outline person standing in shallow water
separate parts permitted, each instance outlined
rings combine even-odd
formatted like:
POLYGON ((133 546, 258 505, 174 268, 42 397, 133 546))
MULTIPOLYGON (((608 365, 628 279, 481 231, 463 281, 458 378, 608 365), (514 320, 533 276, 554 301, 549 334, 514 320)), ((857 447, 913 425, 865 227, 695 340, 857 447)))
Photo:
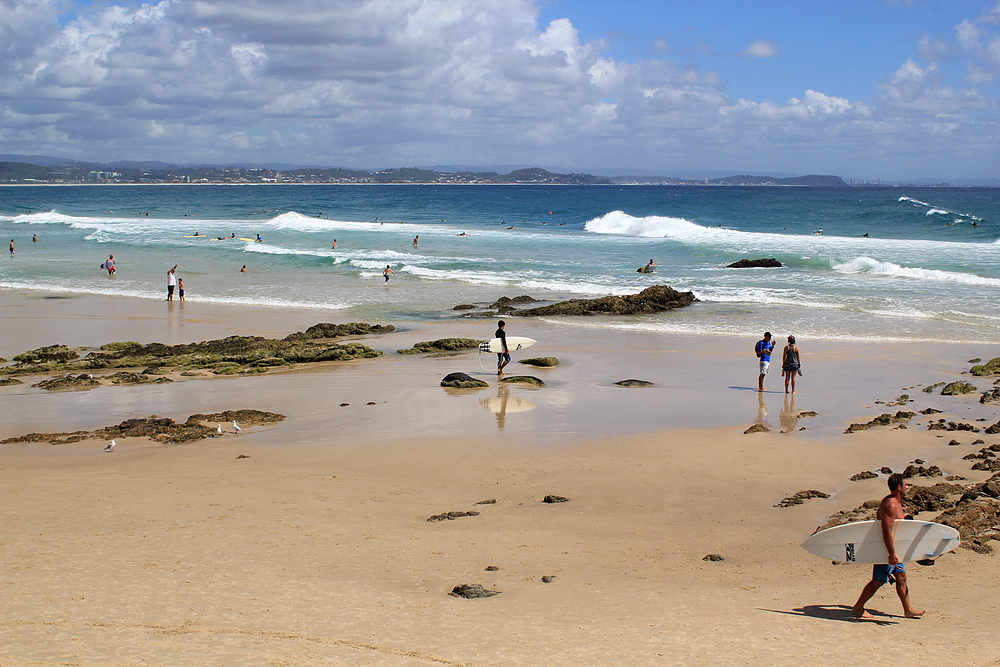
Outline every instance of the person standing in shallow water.
POLYGON ((770 332, 765 332, 763 339, 758 342, 755 347, 755 353, 759 360, 759 392, 764 392, 763 382, 770 366, 770 356, 774 346, 770 332))
POLYGON ((796 344, 794 335, 788 335, 788 343, 783 350, 782 359, 782 373, 784 377, 785 394, 789 393, 789 383, 791 387, 791 393, 794 394, 796 385, 796 376, 801 374, 801 366, 799 349, 796 344))
POLYGON ((174 265, 174 267, 167 272, 167 288, 168 292, 167 297, 167 301, 173 301, 173 294, 176 286, 176 282, 175 271, 178 265, 174 265))
POLYGON ((503 351, 498 353, 498 360, 497 375, 502 375, 504 369, 511 359, 507 345, 505 329, 505 322, 501 319, 498 323, 498 328, 495 333, 495 338, 499 338, 501 341, 503 351))
POLYGON ((391 270, 390 265, 387 265, 383 273, 385 280, 386 284, 389 280, 390 274, 394 275, 394 272, 391 270))

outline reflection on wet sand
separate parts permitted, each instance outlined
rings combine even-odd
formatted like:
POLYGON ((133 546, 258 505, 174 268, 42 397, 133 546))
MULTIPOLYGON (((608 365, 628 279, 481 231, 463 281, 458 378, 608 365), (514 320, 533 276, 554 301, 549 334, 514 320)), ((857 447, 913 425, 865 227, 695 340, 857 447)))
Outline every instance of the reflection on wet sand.
POLYGON ((504 385, 497 386, 497 396, 489 398, 480 399, 480 405, 485 408, 489 409, 496 414, 498 429, 503 431, 505 427, 506 414, 531 410, 535 408, 535 404, 524 398, 510 396, 511 387, 504 385))
POLYGON ((795 406, 795 398, 794 394, 790 395, 786 394, 784 400, 784 404, 782 409, 779 414, 779 419, 781 427, 780 432, 785 433, 792 432, 796 428, 799 416, 795 406))

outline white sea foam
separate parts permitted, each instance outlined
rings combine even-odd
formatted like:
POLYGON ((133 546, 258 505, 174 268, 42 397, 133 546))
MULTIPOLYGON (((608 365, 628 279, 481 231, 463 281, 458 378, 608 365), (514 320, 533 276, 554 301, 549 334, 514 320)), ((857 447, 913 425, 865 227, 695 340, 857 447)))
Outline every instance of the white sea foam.
POLYGON ((897 201, 901 202, 904 201, 909 201, 919 205, 926 206, 930 206, 930 204, 905 196, 901 196, 897 201))
POLYGON ((943 209, 933 208, 924 213, 927 216, 938 214, 947 214, 951 212, 943 209))
POLYGON ((904 267, 894 263, 881 261, 868 257, 860 257, 840 264, 835 264, 831 267, 836 271, 847 274, 866 274, 881 275, 928 281, 938 281, 966 285, 1000 287, 1000 279, 983 277, 972 274, 929 269, 904 267))

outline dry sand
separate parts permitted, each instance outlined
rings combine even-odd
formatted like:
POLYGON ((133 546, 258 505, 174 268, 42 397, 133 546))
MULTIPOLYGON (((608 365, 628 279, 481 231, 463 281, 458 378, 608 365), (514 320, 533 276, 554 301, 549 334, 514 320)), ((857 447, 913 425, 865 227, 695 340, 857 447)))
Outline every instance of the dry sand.
MULTIPOLYGON (((869 604, 879 622, 855 621, 848 609, 871 574, 867 566, 831 565, 797 546, 826 516, 885 494, 885 480, 847 481, 852 474, 886 465, 898 470, 917 457, 975 481, 986 477, 961 458, 981 434, 927 432, 923 416, 904 429, 842 434, 847 424, 890 410, 873 402, 910 393, 910 408, 939 407, 947 418, 997 421, 997 409, 980 406, 974 397, 926 395, 915 384, 957 379, 971 357, 1000 357, 998 346, 834 344, 802 340, 804 372, 794 410, 780 393, 757 394, 753 340, 640 335, 514 319, 507 330, 541 340, 535 351, 564 361, 555 369, 516 368, 545 379, 545 389, 499 388, 473 355, 435 359, 397 355, 250 378, 196 379, 153 387, 117 387, 50 395, 24 386, 0 388, 0 439, 34 431, 86 430, 153 413, 182 420, 190 413, 253 407, 287 414, 286 422, 178 447, 125 439, 108 455, 101 441, 0 446, 0 518, 3 528, 0 659, 4 665, 689 665, 854 665, 877 661, 953 665, 996 665, 1000 659, 996 557, 959 550, 910 575, 913 602, 930 610, 922 620, 904 620, 895 593, 885 586, 869 604), (449 392, 436 385, 452 369, 478 374, 494 386, 481 391, 449 392), (790 508, 773 507, 783 496, 814 488, 834 495, 790 508), (448 596, 452 587, 476 582, 501 594, 471 601, 448 596), (631 376, 656 382, 652 389, 622 389, 611 383, 631 376), (428 523, 430 515, 471 509, 480 515, 428 523), (770 433, 742 434, 758 419, 774 427, 770 433), (547 493, 569 497, 566 503, 544 504, 547 493), (819 417, 793 419, 801 410, 817 410, 819 417), (724 555, 722 563, 701 560, 710 552, 724 555), (506 396, 507 414, 493 412, 506 396)), ((238 333, 282 336, 336 315, 187 309, 180 318, 152 313, 165 304, 139 304, 125 313, 109 299, 83 299, 73 304, 16 299, 16 326, 10 323, 5 295, 0 356, 55 342, 93 346, 112 340, 183 342, 238 333)), ((454 335, 487 338, 492 322, 392 323, 410 330, 365 341, 388 352, 424 340, 454 335)), ((781 376, 773 374, 766 386, 778 390, 781 376)))

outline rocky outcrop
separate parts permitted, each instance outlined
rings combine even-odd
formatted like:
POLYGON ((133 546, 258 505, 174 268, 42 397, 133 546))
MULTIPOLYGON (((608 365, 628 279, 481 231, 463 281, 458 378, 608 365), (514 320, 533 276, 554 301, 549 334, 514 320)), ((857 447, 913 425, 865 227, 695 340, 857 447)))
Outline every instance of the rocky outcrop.
POLYGON ((771 430, 762 424, 758 423, 751 426, 743 432, 746 434, 750 434, 764 432, 768 432, 771 430))
POLYGON ((653 382, 637 379, 626 379, 614 383, 615 385, 625 387, 645 387, 656 386, 653 382))
POLYGON ((449 520, 453 520, 457 518, 473 516, 478 516, 480 512, 472 511, 451 511, 436 515, 433 515, 426 520, 429 522, 435 522, 449 520))
POLYGON ((112 384, 119 385, 163 384, 174 382, 168 378, 163 377, 151 378, 147 375, 122 371, 106 377, 103 379, 110 380, 112 384))
POLYGON ((82 359, 65 346, 53 346, 30 351, 15 358, 15 364, 0 368, 0 374, 9 376, 53 372, 75 372, 125 368, 142 368, 161 373, 171 370, 209 369, 218 374, 238 372, 258 372, 263 368, 293 364, 378 357, 381 353, 359 343, 340 344, 325 342, 311 336, 333 333, 332 326, 358 327, 362 325, 315 325, 321 329, 312 326, 313 334, 294 334, 281 341, 255 336, 236 336, 190 344, 166 345, 159 343, 142 344, 131 342, 106 344, 97 352, 92 352, 82 359), (220 368, 239 369, 220 372, 220 368))
POLYGON ((38 388, 49 391, 84 390, 91 389, 101 385, 91 374, 82 374, 75 376, 68 374, 64 376, 41 381, 30 386, 34 388, 38 388))
POLYGON ((969 372, 971 375, 978 376, 987 376, 1000 375, 1000 357, 991 359, 987 364, 976 365, 971 368, 969 372))
POLYGON ((449 594, 450 596, 466 598, 468 599, 489 597, 497 595, 500 591, 489 590, 478 584, 465 584, 454 587, 449 594))
POLYGON ((477 379, 465 373, 459 372, 455 373, 450 373, 441 380, 441 386, 445 387, 462 389, 477 388, 483 388, 491 386, 487 382, 477 379))
POLYGON ((428 341, 415 343, 413 347, 409 349, 397 350, 398 354, 416 354, 446 351, 460 351, 479 348, 481 341, 468 338, 446 338, 433 341, 428 341))
POLYGON ((935 388, 944 386, 946 383, 942 382, 938 382, 923 388, 922 391, 926 393, 932 393, 935 388))
POLYGON ((559 363, 558 359, 554 357, 542 357, 538 358, 532 358, 519 361, 519 363, 536 367, 553 367, 558 365, 559 363))
POLYGON ((282 421, 285 416, 275 413, 244 409, 210 414, 198 414, 190 416, 184 423, 178 423, 171 419, 154 415, 146 418, 127 419, 119 424, 92 431, 82 431, 55 433, 33 433, 18 437, 3 440, 0 444, 31 442, 48 442, 54 445, 71 443, 89 439, 148 438, 156 442, 175 444, 189 442, 218 435, 218 423, 231 423, 234 419, 245 427, 282 421), (213 426, 207 426, 202 422, 210 422, 213 426))
POLYGON ((805 500, 815 498, 829 498, 831 495, 817 490, 804 490, 785 498, 773 507, 787 507, 795 505, 803 504, 805 500))
POLYGON ((24 383, 22 381, 15 378, 0 378, 0 386, 4 386, 19 385, 24 383))
POLYGON ((687 306, 697 300, 692 292, 678 292, 666 285, 657 285, 645 289, 638 294, 623 296, 611 296, 594 299, 575 299, 546 306, 517 311, 516 315, 523 316, 584 315, 606 314, 619 315, 650 314, 687 306))
POLYGON ((342 324, 320 323, 310 327, 304 332, 297 332, 289 335, 284 340, 290 342, 298 342, 310 340, 339 338, 339 337, 390 333, 395 331, 395 327, 391 325, 373 325, 366 323, 352 323, 342 324))
POLYGON ((727 266, 727 268, 779 268, 783 266, 778 260, 771 258, 754 259, 752 260, 744 258, 727 266))
POLYGON ((1000 402, 1000 388, 995 388, 991 390, 983 393, 979 401, 981 404, 985 404, 997 402, 1000 402))
POLYGON ((917 414, 911 411, 898 411, 893 415, 886 413, 878 416, 866 423, 853 423, 846 429, 844 433, 851 433, 862 430, 866 430, 878 426, 887 426, 895 423, 906 422, 917 414))
POLYGON ((973 499, 966 499, 936 517, 933 521, 950 526, 958 530, 962 541, 961 546, 981 554, 987 554, 993 552, 993 546, 986 542, 1000 539, 1000 500, 989 497, 980 497, 973 499))
POLYGON ((850 481, 858 481, 876 478, 878 477, 878 474, 870 471, 863 471, 850 477, 850 481))
POLYGON ((970 393, 975 391, 976 387, 970 383, 962 381, 948 383, 941 391, 941 395, 949 396, 960 395, 970 393))

